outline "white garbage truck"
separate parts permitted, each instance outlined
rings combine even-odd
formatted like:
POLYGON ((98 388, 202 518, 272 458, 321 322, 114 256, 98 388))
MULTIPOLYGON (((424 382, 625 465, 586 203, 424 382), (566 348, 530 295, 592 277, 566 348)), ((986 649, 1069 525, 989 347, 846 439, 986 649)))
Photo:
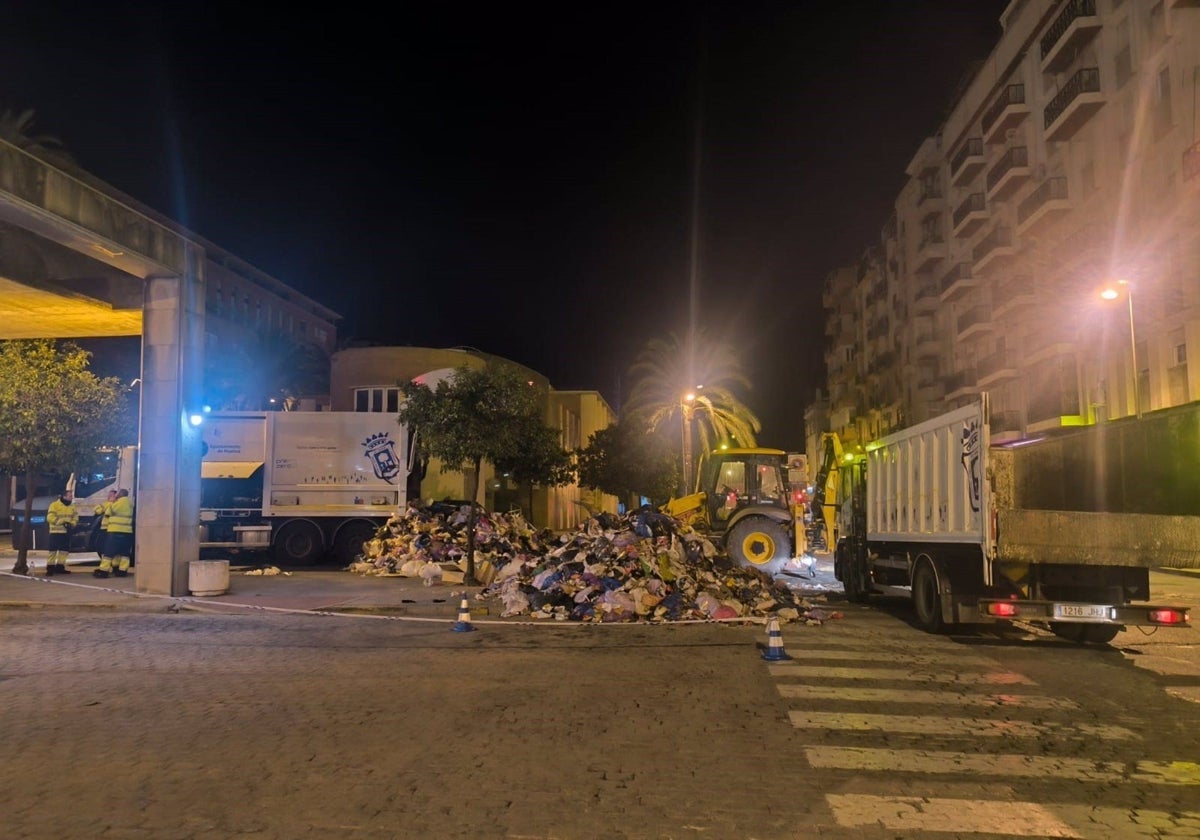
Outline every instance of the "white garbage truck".
POLYGON ((1172 485, 1193 486, 1195 475, 1183 467, 1186 433, 1197 418, 1169 415, 1143 421, 1116 422, 1041 441, 1021 441, 1016 447, 990 444, 986 393, 970 404, 868 444, 859 452, 844 451, 836 436, 828 434, 817 490, 835 553, 835 572, 850 599, 864 601, 874 594, 910 598, 918 625, 934 633, 956 624, 1020 621, 1044 625, 1056 634, 1078 642, 1107 643, 1125 626, 1190 626, 1189 607, 1150 603, 1150 567, 1200 567, 1200 516, 1188 509, 1190 494, 1167 492, 1172 485), (1128 452, 1149 450, 1145 442, 1160 437, 1164 443, 1157 455, 1129 459, 1128 452))
POLYGON ((293 412, 217 412, 207 415, 202 425, 203 446, 200 548, 202 556, 268 555, 281 565, 310 565, 328 558, 347 565, 388 518, 407 509, 407 484, 411 470, 409 435, 393 414, 378 413, 301 411, 293 412))

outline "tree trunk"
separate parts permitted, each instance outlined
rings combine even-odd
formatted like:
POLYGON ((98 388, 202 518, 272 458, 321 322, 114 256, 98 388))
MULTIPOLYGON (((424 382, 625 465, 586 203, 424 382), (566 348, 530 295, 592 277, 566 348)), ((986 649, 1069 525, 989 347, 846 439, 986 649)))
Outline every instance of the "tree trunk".
POLYGON ((470 505, 468 522, 467 547, 467 569, 464 578, 464 585, 473 586, 478 585, 475 572, 476 521, 477 517, 476 506, 476 499, 479 487, 479 480, 481 465, 481 459, 475 459, 473 474, 469 495, 470 505))
POLYGON ((27 558, 28 552, 32 542, 32 514, 34 490, 34 474, 26 471, 25 478, 25 493, 23 526, 18 541, 18 553, 13 569, 13 573, 23 575, 29 574, 29 568, 27 558))

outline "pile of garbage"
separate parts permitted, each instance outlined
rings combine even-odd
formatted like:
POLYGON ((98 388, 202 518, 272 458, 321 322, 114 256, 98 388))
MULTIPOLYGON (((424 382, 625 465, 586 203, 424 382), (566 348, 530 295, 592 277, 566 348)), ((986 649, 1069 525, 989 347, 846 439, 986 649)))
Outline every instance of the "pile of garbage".
MULTIPOLYGON (((737 567, 708 539, 681 521, 647 507, 622 515, 599 513, 587 519, 574 533, 559 534, 534 528, 518 513, 476 513, 475 577, 484 587, 478 598, 499 600, 503 607, 502 615, 585 622, 665 622, 775 618, 780 621, 818 624, 838 614, 812 605, 781 583, 756 570, 737 567)), ((348 570, 365 575, 423 577, 427 585, 466 571, 468 507, 412 508, 390 519, 348 570)))

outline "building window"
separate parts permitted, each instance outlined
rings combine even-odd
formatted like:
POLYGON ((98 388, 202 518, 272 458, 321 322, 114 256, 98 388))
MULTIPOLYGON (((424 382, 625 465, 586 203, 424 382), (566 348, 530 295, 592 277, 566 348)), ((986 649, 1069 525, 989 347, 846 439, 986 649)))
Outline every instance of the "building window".
POLYGON ((398 387, 355 388, 354 395, 354 411, 359 412, 382 413, 397 413, 399 409, 400 391, 398 387))
POLYGON ((1173 124, 1172 113, 1170 75, 1169 67, 1163 67, 1158 76, 1156 83, 1154 105, 1154 126, 1156 139, 1169 131, 1173 124))

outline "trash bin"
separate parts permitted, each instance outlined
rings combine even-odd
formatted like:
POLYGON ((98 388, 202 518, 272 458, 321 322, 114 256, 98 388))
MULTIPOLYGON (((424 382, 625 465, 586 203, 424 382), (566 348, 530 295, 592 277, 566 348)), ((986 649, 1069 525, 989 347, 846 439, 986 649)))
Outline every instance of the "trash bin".
POLYGON ((189 562, 189 590, 192 595, 204 597, 222 595, 227 593, 229 588, 229 560, 197 560, 189 562))

